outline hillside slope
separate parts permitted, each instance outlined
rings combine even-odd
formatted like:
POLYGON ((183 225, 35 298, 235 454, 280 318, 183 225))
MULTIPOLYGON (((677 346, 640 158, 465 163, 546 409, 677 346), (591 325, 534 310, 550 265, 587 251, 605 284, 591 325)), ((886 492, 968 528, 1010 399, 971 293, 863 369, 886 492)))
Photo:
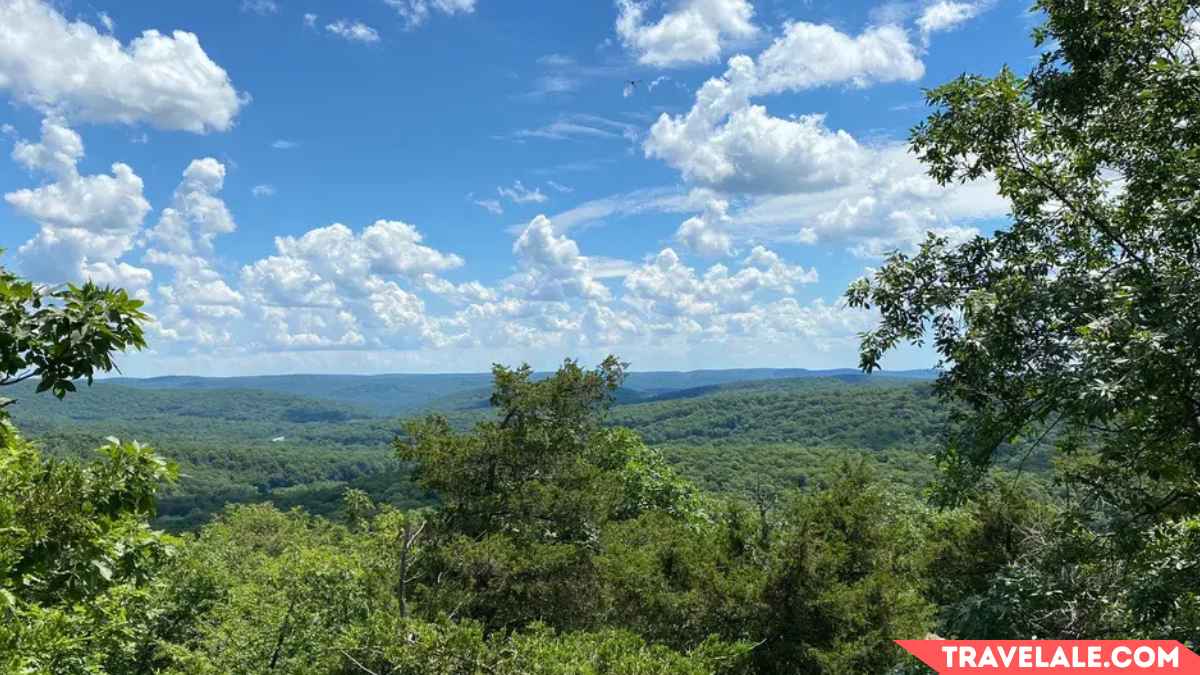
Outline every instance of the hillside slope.
MULTIPOLYGON (((302 505, 318 513, 334 510, 345 486, 359 486, 381 499, 406 504, 430 503, 430 498, 409 481, 407 469, 394 459, 390 442, 403 433, 403 416, 380 417, 366 407, 273 391, 212 388, 209 382, 155 389, 105 381, 63 401, 33 393, 29 383, 7 390, 18 402, 10 408, 17 424, 53 455, 86 455, 109 435, 146 442, 180 464, 185 477, 163 498, 161 523, 180 528, 198 525, 226 503, 269 499, 283 505, 302 505)), ((866 457, 881 464, 898 485, 920 486, 931 476, 927 456, 938 443, 946 418, 928 383, 893 379, 843 376, 839 378, 801 378, 709 384, 649 396, 626 389, 610 413, 608 423, 632 428, 663 452, 686 475, 716 492, 743 492, 758 482, 780 489, 802 486, 841 461, 866 457)), ((476 386, 431 400, 427 405, 446 412, 454 426, 462 429, 493 414, 485 407, 487 390, 476 386)), ((666 383, 677 385, 690 379, 678 377, 666 383)))

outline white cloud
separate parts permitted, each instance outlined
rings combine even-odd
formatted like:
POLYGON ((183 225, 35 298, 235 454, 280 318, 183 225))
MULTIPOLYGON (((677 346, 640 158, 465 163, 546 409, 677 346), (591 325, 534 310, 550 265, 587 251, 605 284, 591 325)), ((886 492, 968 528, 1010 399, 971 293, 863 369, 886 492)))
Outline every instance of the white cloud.
POLYGON ((609 290, 594 277, 589 260, 581 255, 577 243, 564 235, 556 234, 550 220, 543 215, 539 215, 530 222, 514 243, 512 250, 522 271, 513 281, 513 287, 521 289, 530 299, 560 301, 574 298, 609 299, 609 290))
POLYGON ((155 320, 152 326, 156 338, 166 343, 185 342, 206 347, 233 345, 236 324, 244 319, 243 296, 228 285, 216 268, 215 241, 220 235, 235 232, 236 224, 224 201, 218 196, 224 187, 225 165, 210 157, 194 160, 186 167, 169 206, 163 209, 155 226, 148 231, 145 238, 148 247, 143 256, 143 262, 173 269, 172 282, 157 287, 152 310, 155 320))
POLYGON ((477 281, 473 281, 456 284, 430 273, 423 273, 417 280, 418 285, 425 290, 443 297, 456 304, 463 304, 489 302, 493 302, 498 299, 497 292, 477 281))
POLYGON ((978 232, 973 225, 982 220, 1002 217, 1008 213, 1009 203, 999 196, 993 181, 984 179, 965 184, 940 186, 926 174, 925 168, 901 141, 869 148, 871 159, 856 178, 844 185, 823 191, 763 196, 753 200, 742 210, 732 215, 736 229, 746 235, 764 239, 810 243, 833 241, 849 242, 852 253, 865 257, 877 257, 892 249, 907 249, 919 242, 931 230, 960 241, 978 232))
POLYGON ((423 236, 411 225, 398 221, 379 220, 365 229, 361 238, 363 245, 369 249, 373 270, 385 274, 399 274, 409 276, 445 271, 461 267, 464 263, 462 258, 454 254, 447 254, 421 244, 423 236))
MULTIPOLYGON (((750 94, 755 95, 802 90, 842 82, 864 87, 876 83, 918 80, 924 73, 924 66, 904 29, 893 25, 872 26, 853 38, 828 25, 796 22, 787 25, 783 34, 758 56, 750 94)), ((734 82, 741 73, 731 66, 734 82)))
POLYGON ((286 139, 277 139, 271 143, 271 148, 278 150, 288 150, 296 148, 300 145, 299 142, 286 139))
POLYGON ((253 13, 265 16, 266 15, 278 13, 279 9, 277 3, 272 0, 244 0, 241 4, 241 11, 244 13, 253 13))
POLYGON ((222 189, 226 170, 224 165, 211 157, 193 160, 184 171, 182 180, 174 192, 171 206, 164 209, 157 224, 146 235, 152 247, 161 251, 185 255, 210 256, 213 252, 213 241, 218 235, 230 233, 236 230, 236 224, 225 204, 217 195, 222 189))
POLYGON ((426 21, 433 12, 437 12, 448 15, 473 13, 475 9, 476 0, 384 0, 402 17, 409 29, 418 26, 426 21))
POLYGON ((241 283, 248 291, 251 298, 264 304, 287 308, 322 307, 337 307, 342 304, 334 283, 326 280, 316 273, 305 260, 286 256, 272 256, 242 267, 241 283))
POLYGON ((821 115, 807 115, 792 119, 772 118, 764 107, 751 104, 752 97, 843 82, 864 86, 872 82, 919 79, 924 69, 904 31, 893 26, 874 27, 853 38, 828 27, 795 22, 756 59, 741 55, 731 58, 724 76, 708 80, 697 93, 694 105, 684 116, 661 115, 652 127, 644 145, 646 156, 660 158, 681 171, 686 180, 713 188, 738 191, 776 193, 824 188, 848 181, 869 158, 856 141, 846 132, 828 130, 821 115))
POLYGON ((17 211, 40 225, 37 235, 18 249, 25 273, 41 281, 79 281, 93 276, 112 283, 124 279, 132 289, 145 288, 148 273, 129 266, 122 267, 115 261, 131 248, 150 206, 143 194, 143 182, 127 164, 113 163, 112 174, 80 176, 76 165, 84 155, 84 146, 79 135, 59 121, 48 118, 42 122, 42 136, 39 142, 20 141, 14 147, 13 158, 30 170, 48 174, 56 180, 36 188, 21 189, 5 194, 5 200, 17 211))
POLYGON ((728 216, 728 202, 720 199, 710 199, 703 213, 688 219, 681 224, 676 233, 675 239, 688 250, 705 257, 717 257, 733 255, 733 241, 726 228, 732 219, 728 216))
POLYGON ((645 146, 647 156, 660 158, 679 170, 687 181, 716 189, 753 193, 783 193, 823 189, 845 183, 853 178, 869 159, 868 153, 846 132, 829 130, 824 124, 824 115, 807 115, 792 119, 772 118, 762 106, 748 106, 733 112, 717 127, 691 117, 685 120, 662 118, 655 125, 645 146))
POLYGON ((923 37, 927 40, 932 33, 950 30, 973 18, 987 8, 987 2, 962 2, 951 0, 939 0, 925 7, 916 22, 923 37))
POLYGON ((540 191, 540 188, 535 187, 531 189, 525 187, 520 180, 514 182, 512 188, 498 187, 497 191, 500 196, 508 199, 517 204, 536 203, 543 203, 548 201, 548 197, 540 191))
POLYGON ((251 192, 254 197, 263 198, 275 196, 276 192, 275 187, 269 184, 258 184, 252 188, 251 192))
POLYGON ((195 34, 176 30, 170 36, 149 29, 126 45, 82 21, 68 22, 60 13, 40 0, 6 0, 0 4, 0 89, 9 89, 18 101, 74 121, 111 122, 128 124, 147 123, 163 129, 184 130, 199 133, 228 130, 244 102, 224 70, 208 57, 195 34))
POLYGON ((649 82, 647 86, 647 90, 652 92, 656 88, 663 83, 671 80, 670 76, 663 75, 656 78, 649 82))
MULTIPOLYGON (((399 221, 378 220, 358 234, 340 223, 311 230, 299 237, 276 237, 277 261, 260 261, 266 268, 277 269, 291 283, 310 278, 318 283, 303 283, 305 304, 313 304, 313 297, 328 297, 334 305, 339 294, 363 295, 372 286, 383 284, 382 276, 399 275, 413 279, 427 273, 441 272, 462 266, 463 260, 457 255, 443 253, 422 244, 422 235, 412 226, 399 221)), ((281 275, 272 273, 273 279, 281 275)))
POLYGON ((326 31, 349 41, 368 44, 377 42, 381 39, 377 31, 373 28, 360 21, 352 21, 341 19, 326 25, 326 31))
POLYGON ((551 67, 562 68, 573 66, 576 62, 573 57, 567 55, 556 53, 552 53, 541 56, 536 60, 539 65, 551 67))
POLYGON ((637 0, 617 0, 618 13, 616 31, 623 44, 638 56, 639 63, 663 67, 672 67, 696 63, 715 62, 729 42, 754 38, 759 32, 753 21, 754 9, 748 0, 678 0, 675 5, 655 22, 648 21, 646 15, 650 3, 637 0))
POLYGON ((259 306, 257 319, 263 323, 264 346, 273 349, 407 348, 443 343, 444 339, 434 320, 427 316, 424 302, 414 291, 423 290, 442 295, 456 303, 492 299, 491 291, 476 282, 454 284, 438 277, 436 273, 460 267, 464 262, 458 255, 443 253, 422 244, 423 237, 413 226, 397 221, 378 220, 358 234, 341 224, 314 229, 299 237, 276 237, 276 254, 243 267, 240 278, 243 294, 259 306))
POLYGON ((318 17, 318 15, 313 13, 305 13, 302 18, 304 25, 308 28, 313 28, 315 29, 318 17))
POLYGON ((547 181, 547 183, 551 188, 559 192, 568 194, 574 192, 574 188, 564 185, 552 180, 547 181))
POLYGON ((792 296, 799 285, 815 283, 818 278, 815 270, 786 264, 777 254, 758 245, 741 263, 741 268, 734 274, 723 264, 714 265, 699 276, 693 268, 685 265, 672 248, 666 248, 625 278, 625 302, 635 308, 652 325, 707 329, 725 330, 720 326, 732 314, 748 312, 771 295, 792 296))
POLYGON ((931 230, 962 240, 976 231, 970 222, 1004 215, 1006 207, 989 179, 964 185, 938 186, 901 142, 861 143, 845 131, 830 129, 820 113, 783 118, 771 116, 766 108, 753 102, 754 97, 842 82, 863 86, 876 82, 919 79, 924 69, 904 30, 894 26, 871 27, 853 38, 828 26, 794 23, 757 58, 741 55, 731 58, 724 76, 710 79, 697 91, 693 107, 684 115, 662 115, 652 127, 644 145, 645 153, 677 169, 687 182, 721 194, 740 194, 744 206, 713 233, 711 212, 689 220, 677 231, 677 240, 694 251, 714 254, 737 239, 807 243, 842 240, 857 255, 873 257, 893 248, 907 248, 931 230))

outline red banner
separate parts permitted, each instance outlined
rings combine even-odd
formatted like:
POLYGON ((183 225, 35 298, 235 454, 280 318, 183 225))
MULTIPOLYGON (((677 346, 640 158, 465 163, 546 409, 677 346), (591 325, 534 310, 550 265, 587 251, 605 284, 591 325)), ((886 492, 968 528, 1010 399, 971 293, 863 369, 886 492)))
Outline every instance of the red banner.
POLYGON ((1200 657, 1176 641, 1155 640, 1141 641, 1070 641, 1036 640, 985 641, 981 640, 900 640, 896 642, 938 673, 995 675, 1013 673, 1080 671, 1091 673, 1125 673, 1200 674, 1200 657))

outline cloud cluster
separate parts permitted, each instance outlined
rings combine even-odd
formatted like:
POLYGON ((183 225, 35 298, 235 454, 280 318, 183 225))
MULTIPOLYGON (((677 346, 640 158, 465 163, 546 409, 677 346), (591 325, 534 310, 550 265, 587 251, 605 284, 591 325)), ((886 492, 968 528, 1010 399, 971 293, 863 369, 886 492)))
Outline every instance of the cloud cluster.
MULTIPOLYGON (((512 230, 511 270, 489 285, 463 277, 464 257, 430 244, 415 225, 387 218, 356 227, 335 223, 275 239, 271 253, 236 263, 221 256, 222 244, 234 238, 239 226, 223 197, 228 167, 213 157, 199 157, 184 166, 173 194, 144 228, 151 209, 134 169, 116 162, 109 173, 81 175, 84 144, 67 120, 144 124, 199 133, 230 129, 244 99, 190 33, 146 33, 126 45, 35 0, 0 1, 0 89, 46 113, 40 139, 17 141, 11 157, 43 182, 4 195, 11 207, 38 224, 38 233, 17 251, 23 271, 41 281, 94 279, 131 288, 148 301, 155 347, 161 354, 196 355, 307 352, 417 352, 430 349, 479 350, 499 355, 533 347, 560 354, 595 348, 634 352, 652 345, 682 352, 705 345, 797 345, 822 348, 863 328, 865 316, 805 295, 818 279, 816 269, 784 260, 775 242, 846 241, 855 252, 869 256, 932 229, 960 237, 972 230, 957 223, 1002 209, 986 184, 943 189, 930 181, 902 145, 864 142, 829 126, 820 114, 777 118, 755 100, 764 96, 838 84, 855 87, 921 78, 921 50, 898 25, 873 26, 853 36, 824 25, 790 22, 759 55, 732 57, 723 73, 701 86, 689 111, 662 115, 647 132, 627 122, 582 114, 564 116, 543 127, 516 133, 518 139, 614 139, 643 144, 644 153, 678 170, 688 188, 652 189, 589 202, 551 218, 541 215, 512 230), (607 216, 650 212, 681 214, 670 244, 638 261, 587 254, 571 228, 607 216)), ((619 0, 618 37, 646 64, 664 67, 714 61, 732 45, 745 44, 762 34, 748 0, 676 0, 655 18, 647 1, 619 0)), ((467 198, 497 215, 509 204, 540 204, 574 189, 547 179, 539 186, 515 182, 486 199, 467 198)), ((410 27, 436 14, 473 13, 475 0, 387 0, 410 27)), ((930 4, 916 24, 922 37, 970 18, 960 1, 930 4)), ((342 20, 324 29, 348 40, 374 43, 380 35, 366 24, 342 20)), ((276 4, 256 1, 241 4, 247 12, 273 13, 276 4)), ((575 68, 572 60, 552 54, 542 67, 575 68)), ((275 188, 265 182, 250 189, 255 197, 273 196, 275 188)), ((290 149, 297 143, 279 138, 271 147, 290 149)), ((307 26, 318 28, 316 15, 304 15, 307 26)))
POLYGON ((84 155, 84 145, 79 135, 60 121, 47 118, 42 125, 40 142, 18 141, 12 154, 13 158, 32 172, 48 175, 53 180, 35 188, 20 189, 6 194, 5 199, 16 211, 38 223, 39 229, 35 237, 18 249, 25 270, 40 280, 59 282, 90 277, 109 283, 119 283, 135 290, 145 288, 151 279, 148 271, 121 264, 116 260, 131 249, 150 205, 143 195, 143 181, 127 164, 113 163, 110 174, 80 175, 76 166, 84 155))
POLYGON ((672 116, 664 113, 651 128, 644 145, 646 156, 661 159, 679 170, 688 181, 721 190, 774 193, 823 188, 846 182, 870 157, 848 133, 827 129, 823 115, 815 114, 789 119, 770 116, 764 107, 750 103, 754 97, 844 82, 862 86, 877 82, 920 79, 925 69, 904 30, 894 26, 873 27, 852 38, 830 27, 795 22, 757 58, 741 55, 731 58, 724 75, 707 80, 697 92, 692 108, 684 115, 672 116))
POLYGON ((168 35, 149 29, 126 45, 82 21, 71 22, 49 5, 39 0, 6 0, 0 4, 0 90, 9 90, 14 98, 37 109, 75 121, 133 124, 144 123, 160 128, 200 133, 229 130, 246 97, 236 91, 227 73, 207 56, 195 34, 178 30, 168 35))
MULTIPOLYGON (((853 253, 870 258, 892 249, 910 246, 931 230, 962 239, 976 232, 969 222, 1004 215, 1006 207, 989 181, 942 187, 931 180, 902 142, 863 143, 844 130, 829 128, 822 113, 777 118, 755 98, 837 84, 859 87, 898 81, 915 81, 923 77, 922 49, 910 40, 908 31, 897 25, 870 26, 854 37, 827 25, 793 22, 758 56, 734 55, 722 75, 708 80, 697 90, 692 108, 680 115, 662 114, 651 128, 643 144, 644 154, 677 169, 686 182, 714 194, 742 196, 741 208, 731 214, 725 201, 710 203, 703 213, 683 222, 675 239, 689 250, 708 256, 727 255, 735 239, 800 242, 845 241, 853 253)), ((970 16, 965 9, 930 5, 917 21, 923 30, 944 30, 970 16)))

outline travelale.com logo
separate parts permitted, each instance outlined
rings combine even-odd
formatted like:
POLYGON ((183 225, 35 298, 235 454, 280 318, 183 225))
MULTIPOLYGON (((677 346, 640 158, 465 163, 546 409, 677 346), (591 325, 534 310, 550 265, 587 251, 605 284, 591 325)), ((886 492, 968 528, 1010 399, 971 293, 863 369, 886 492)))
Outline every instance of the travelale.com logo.
POLYGON ((1073 641, 1037 640, 897 640, 898 644, 938 673, 1026 673, 1035 672, 1086 671, 1090 673, 1200 673, 1200 657, 1177 641, 1157 640, 1130 641, 1114 640, 1073 641))

